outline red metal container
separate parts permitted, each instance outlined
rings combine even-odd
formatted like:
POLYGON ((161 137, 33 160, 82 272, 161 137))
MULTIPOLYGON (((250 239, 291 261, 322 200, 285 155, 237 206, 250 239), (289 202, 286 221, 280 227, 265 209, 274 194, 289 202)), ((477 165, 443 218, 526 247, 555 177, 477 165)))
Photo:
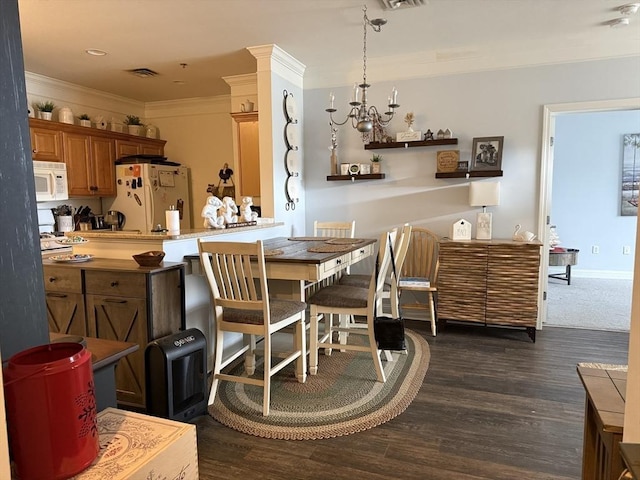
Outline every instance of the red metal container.
POLYGON ((4 383, 10 446, 18 477, 22 480, 50 480, 67 479, 87 468, 97 456, 99 449, 99 438, 97 428, 94 383, 90 352, 79 343, 55 343, 31 348, 18 353, 10 358, 4 372, 4 383))

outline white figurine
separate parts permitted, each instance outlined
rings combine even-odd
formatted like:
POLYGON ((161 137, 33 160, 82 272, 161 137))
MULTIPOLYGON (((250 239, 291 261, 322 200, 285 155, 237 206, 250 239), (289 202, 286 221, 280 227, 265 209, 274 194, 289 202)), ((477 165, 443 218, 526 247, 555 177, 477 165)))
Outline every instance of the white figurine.
POLYGON ((226 196, 222 200, 222 206, 219 211, 223 218, 225 225, 239 222, 237 217, 238 209, 233 198, 226 196))
POLYGON ((203 207, 201 215, 204 219, 204 228, 212 228, 221 229, 225 226, 224 222, 224 218, 220 215, 218 215, 218 209, 223 206, 222 202, 218 197, 212 196, 208 196, 206 205, 203 207))
POLYGON ((241 217, 240 216, 241 221, 246 222, 250 222, 254 221, 258 218, 258 214, 250 209, 253 204, 252 197, 243 197, 242 202, 240 209, 241 217))

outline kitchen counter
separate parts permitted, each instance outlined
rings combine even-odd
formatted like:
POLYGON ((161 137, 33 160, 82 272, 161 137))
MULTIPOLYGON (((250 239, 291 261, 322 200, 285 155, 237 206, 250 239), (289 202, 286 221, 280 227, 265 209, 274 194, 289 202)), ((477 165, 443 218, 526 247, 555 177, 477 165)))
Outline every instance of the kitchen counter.
MULTIPOLYGON (((132 255, 150 251, 165 251, 164 264, 168 262, 184 262, 186 256, 198 253, 198 239, 246 242, 253 242, 270 238, 291 236, 295 233, 283 222, 275 222, 271 219, 262 219, 257 225, 237 227, 225 229, 196 229, 182 230, 179 235, 168 235, 164 233, 141 233, 130 231, 90 231, 72 232, 85 238, 89 242, 73 245, 73 253, 78 254, 90 254, 104 262, 108 259, 132 261, 132 255)), ((197 328, 202 331, 207 339, 209 369, 211 368, 215 333, 212 327, 212 312, 209 287, 204 276, 192 274, 191 263, 187 263, 185 271, 185 300, 186 328, 197 328)), ((225 349, 229 338, 229 345, 242 341, 242 335, 238 334, 238 339, 231 335, 225 336, 225 349)), ((92 262, 85 262, 88 268, 92 262)), ((96 258, 92 263, 96 264, 96 258)))
MULTIPOLYGON (((203 228, 197 229, 189 229, 181 230, 179 234, 175 235, 164 232, 145 232, 130 230, 122 230, 118 231, 106 230, 92 230, 68 232, 66 236, 74 236, 79 235, 87 239, 97 238, 106 239, 131 240, 175 240, 206 237, 214 235, 220 235, 264 229, 283 225, 282 222, 265 221, 256 225, 252 225, 221 229, 207 229, 203 228)), ((263 219, 267 221, 272 219, 263 219)))

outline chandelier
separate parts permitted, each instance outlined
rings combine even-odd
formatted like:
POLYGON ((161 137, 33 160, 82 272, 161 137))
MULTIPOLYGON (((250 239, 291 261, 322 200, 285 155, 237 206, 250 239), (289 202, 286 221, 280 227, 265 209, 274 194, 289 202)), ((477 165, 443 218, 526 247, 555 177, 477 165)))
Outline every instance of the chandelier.
POLYGON ((334 107, 335 96, 330 92, 330 97, 329 108, 325 110, 329 113, 331 124, 340 125, 344 125, 347 121, 351 120, 352 126, 360 132, 365 133, 373 131, 374 123, 383 126, 388 125, 395 113, 395 109, 399 107, 397 103, 397 91, 395 87, 392 90, 391 95, 388 99, 387 111, 382 114, 378 110, 374 105, 368 106, 368 89, 371 85, 367 83, 367 27, 371 27, 374 32, 380 32, 382 26, 387 23, 385 19, 379 18, 370 20, 367 15, 367 8, 365 4, 363 8, 363 26, 364 30, 363 45, 363 80, 361 84, 355 83, 354 86, 351 100, 349 104, 351 107, 344 121, 338 123, 333 117, 333 113, 337 111, 334 107))

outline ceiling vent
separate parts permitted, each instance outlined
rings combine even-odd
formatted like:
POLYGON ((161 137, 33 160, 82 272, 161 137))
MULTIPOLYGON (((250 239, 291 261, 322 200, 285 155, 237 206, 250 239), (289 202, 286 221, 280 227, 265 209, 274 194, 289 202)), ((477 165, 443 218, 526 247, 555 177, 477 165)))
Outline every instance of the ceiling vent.
POLYGON ((409 8, 423 6, 429 1, 427 0, 379 0, 384 10, 394 10, 402 8, 409 8))
POLYGON ((135 68, 137 69, 127 70, 127 72, 138 77, 143 78, 147 78, 154 77, 158 75, 158 73, 150 69, 146 68, 135 68))

